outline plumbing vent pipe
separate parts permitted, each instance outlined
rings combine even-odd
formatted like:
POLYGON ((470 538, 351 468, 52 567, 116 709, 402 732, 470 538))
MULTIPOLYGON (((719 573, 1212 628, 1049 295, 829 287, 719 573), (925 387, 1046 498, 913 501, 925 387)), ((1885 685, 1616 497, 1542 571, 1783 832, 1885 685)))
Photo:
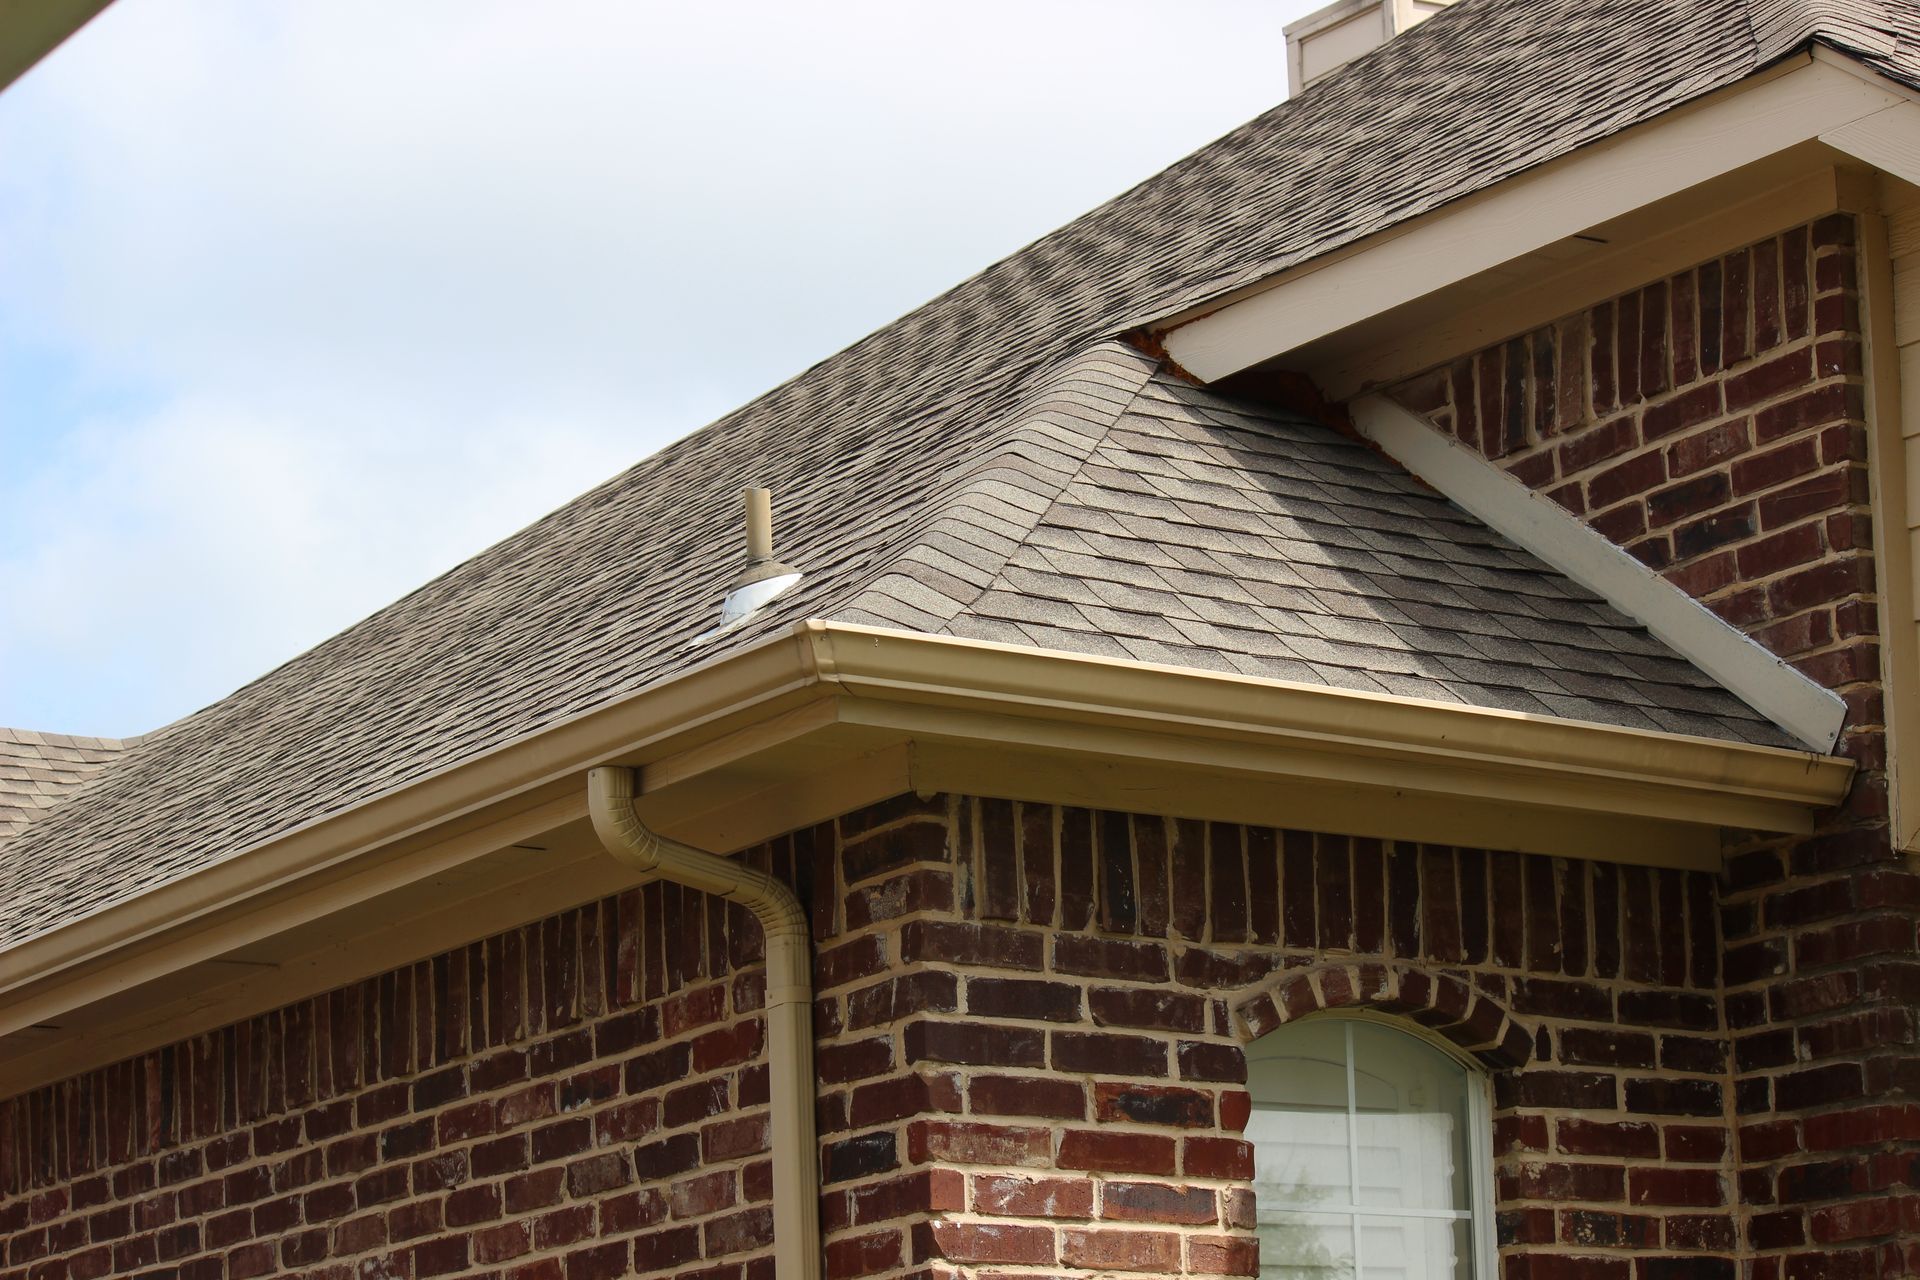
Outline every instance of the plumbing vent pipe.
POLYGON ((748 566, 736 580, 737 586, 796 571, 773 558, 771 490, 764 487, 748 487, 742 491, 745 507, 748 566))
POLYGON ((801 580, 801 571, 775 559, 773 553, 771 490, 763 487, 747 487, 742 492, 745 508, 747 564, 735 578, 721 605, 721 617, 718 625, 696 637, 694 643, 700 643, 730 631, 744 623, 763 606, 801 580))

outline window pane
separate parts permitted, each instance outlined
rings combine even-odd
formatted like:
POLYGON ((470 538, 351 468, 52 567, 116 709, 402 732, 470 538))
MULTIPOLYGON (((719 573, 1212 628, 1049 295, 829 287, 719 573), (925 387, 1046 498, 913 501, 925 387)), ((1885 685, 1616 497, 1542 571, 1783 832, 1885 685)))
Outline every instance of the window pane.
POLYGON ((1360 1228, 1362 1269, 1358 1280, 1450 1280, 1471 1275, 1471 1222, 1463 1219, 1411 1219, 1362 1217, 1357 1219, 1360 1228))
POLYGON ((1473 1220, 1478 1185, 1470 1162, 1481 1150, 1470 1131, 1472 1090, 1480 1083, 1468 1068, 1438 1046, 1378 1022, 1327 1017, 1285 1027, 1249 1047, 1249 1084, 1253 1107, 1246 1133, 1254 1148, 1262 1278, 1278 1280, 1493 1280, 1477 1274, 1473 1220))
POLYGON ((1345 1024, 1331 1019, 1301 1024, 1253 1045, 1249 1053, 1249 1089, 1255 1104, 1245 1134, 1255 1147, 1257 1203, 1263 1218, 1271 1211, 1351 1202, 1345 1024))
POLYGON ((1256 1195, 1261 1211, 1318 1206, 1351 1203, 1347 1118, 1343 1112, 1286 1111, 1254 1108, 1245 1133, 1255 1147, 1256 1195))
POLYGON ((1353 1235, 1352 1219, 1346 1215, 1320 1214, 1277 1214, 1270 1221, 1264 1213, 1258 1229, 1261 1280, 1354 1280, 1353 1235))
POLYGON ((1471 1205, 1467 1158, 1467 1069, 1451 1057, 1409 1035, 1367 1022, 1352 1025, 1355 1062, 1356 1126, 1359 1154, 1359 1204, 1373 1206, 1465 1211, 1471 1205))

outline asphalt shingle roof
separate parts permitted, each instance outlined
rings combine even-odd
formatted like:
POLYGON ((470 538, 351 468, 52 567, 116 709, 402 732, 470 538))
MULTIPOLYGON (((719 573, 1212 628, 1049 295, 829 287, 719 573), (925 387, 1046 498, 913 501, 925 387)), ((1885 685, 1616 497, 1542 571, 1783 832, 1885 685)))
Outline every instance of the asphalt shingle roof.
POLYGON ((0 949, 680 672, 716 650, 687 643, 707 626, 738 561, 738 487, 759 482, 775 489, 781 556, 807 570, 801 584, 725 643, 743 645, 803 617, 831 617, 1170 661, 1770 743, 1785 739, 1632 625, 1375 457, 1327 430, 1180 386, 1112 337, 1135 325, 1351 242, 1729 84, 1817 34, 1910 83, 1920 83, 1911 0, 1622 0, 1466 0, 1383 49, 588 494, 216 704, 139 741, 102 775, 0 847, 0 949))
POLYGON ((1418 482, 1380 454, 1308 419, 1227 400, 1169 377, 1136 352, 1117 347, 1095 352, 1077 368, 1129 373, 1137 386, 992 580, 945 616, 931 600, 949 587, 920 579, 924 545, 842 612, 848 620, 1560 717, 1787 746, 1793 742, 1627 618, 1418 482), (902 601, 902 580, 924 587, 917 600, 902 601))
POLYGON ((0 845, 69 796, 116 757, 129 745, 119 740, 0 728, 0 845))

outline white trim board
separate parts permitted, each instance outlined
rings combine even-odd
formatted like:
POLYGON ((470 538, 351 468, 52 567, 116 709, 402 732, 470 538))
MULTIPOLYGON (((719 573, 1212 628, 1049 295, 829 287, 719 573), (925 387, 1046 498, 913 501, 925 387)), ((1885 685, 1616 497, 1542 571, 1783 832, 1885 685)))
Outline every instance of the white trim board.
POLYGON ((1920 103, 1900 102, 1881 111, 1819 134, 1821 141, 1870 165, 1911 183, 1920 184, 1920 103))
POLYGON ((1902 95, 1827 63, 1804 57, 1785 72, 1759 78, 1603 141, 1354 246, 1287 271, 1250 293, 1195 318, 1174 317, 1165 322, 1164 343, 1171 358, 1201 381, 1216 381, 1460 281, 1804 142, 1823 140, 1850 152, 1870 135, 1883 158, 1898 152, 1903 115, 1888 109, 1912 106, 1902 95))
POLYGON ((1836 694, 1814 683, 1547 498, 1523 486, 1494 465, 1384 395, 1370 394, 1352 401, 1348 407, 1357 430, 1403 466, 1502 535, 1597 594, 1622 613, 1645 624, 1651 633, 1811 750, 1831 751, 1845 720, 1845 704, 1836 694))
POLYGON ((1458 358, 1464 352, 1478 351, 1718 257, 1731 245, 1755 243, 1842 208, 1842 179, 1829 148, 1808 144, 1595 227, 1592 241, 1581 237, 1561 242, 1306 345, 1289 354, 1289 367, 1312 378, 1328 401, 1343 402, 1370 389, 1389 387, 1458 358), (1803 166, 1788 160, 1797 149, 1806 154, 1803 166))

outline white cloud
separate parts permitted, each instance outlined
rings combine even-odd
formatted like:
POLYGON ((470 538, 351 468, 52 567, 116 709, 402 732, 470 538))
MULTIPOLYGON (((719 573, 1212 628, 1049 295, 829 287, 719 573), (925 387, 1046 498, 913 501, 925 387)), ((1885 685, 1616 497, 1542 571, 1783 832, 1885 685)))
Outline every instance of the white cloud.
POLYGON ((249 0, 123 0, 0 99, 0 370, 60 365, 82 394, 0 385, 0 675, 0 721, 81 732, 138 732, 208 701, 658 446, 769 386, 1279 99, 1283 88, 1281 24, 1307 3, 988 3, 942 8, 891 3, 707 5, 353 0, 265 7, 249 0), (136 388, 80 413, 90 387, 136 388))

